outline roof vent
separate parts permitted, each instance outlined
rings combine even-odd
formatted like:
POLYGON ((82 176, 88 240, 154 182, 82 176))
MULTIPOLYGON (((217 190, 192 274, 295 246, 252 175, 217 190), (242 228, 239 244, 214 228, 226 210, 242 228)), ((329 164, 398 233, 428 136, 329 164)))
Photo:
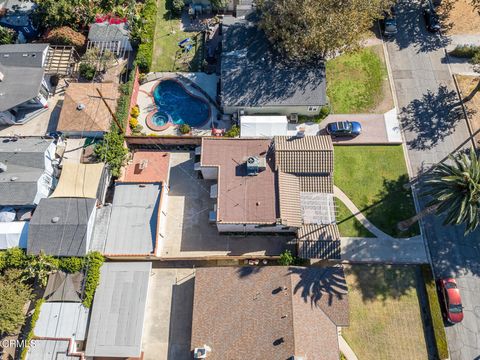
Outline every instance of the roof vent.
POLYGON ((7 166, 7 165, 1 162, 0 163, 0 173, 2 172, 6 172, 8 167, 7 166))
POLYGON ((249 176, 253 176, 258 175, 258 173, 266 169, 266 159, 263 157, 254 156, 250 156, 249 158, 248 156, 246 163, 247 175, 249 176))
POLYGON ((85 109, 85 104, 81 103, 78 104, 76 109, 79 111, 81 111, 85 109))
POLYGON ((17 176, 13 176, 10 178, 10 182, 11 180, 12 182, 18 180, 18 177, 17 176))
POLYGON ((208 353, 212 351, 210 347, 208 345, 204 344, 203 347, 197 348, 194 349, 194 359, 203 359, 207 358, 208 354, 208 353))
POLYGON ((148 164, 148 160, 144 159, 144 161, 143 159, 139 165, 139 169, 141 170, 145 170, 143 169, 147 168, 148 164))
POLYGON ((52 223, 58 223, 60 219, 59 217, 53 217, 51 220, 52 223))

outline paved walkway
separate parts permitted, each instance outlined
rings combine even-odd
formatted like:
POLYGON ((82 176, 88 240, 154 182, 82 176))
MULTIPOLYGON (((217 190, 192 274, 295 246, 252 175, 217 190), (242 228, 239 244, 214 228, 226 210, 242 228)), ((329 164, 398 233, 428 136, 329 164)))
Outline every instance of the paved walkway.
POLYGON ((343 337, 339 334, 338 338, 339 342, 339 346, 340 350, 346 358, 348 360, 358 360, 357 356, 356 355, 348 344, 343 337))
POLYGON ((394 238, 379 229, 368 220, 342 190, 334 185, 334 195, 343 202, 359 222, 376 237, 370 238, 345 237, 341 238, 341 259, 347 261, 373 263, 377 262, 407 264, 417 264, 428 263, 426 252, 423 240, 421 236, 417 236, 409 238, 394 238))

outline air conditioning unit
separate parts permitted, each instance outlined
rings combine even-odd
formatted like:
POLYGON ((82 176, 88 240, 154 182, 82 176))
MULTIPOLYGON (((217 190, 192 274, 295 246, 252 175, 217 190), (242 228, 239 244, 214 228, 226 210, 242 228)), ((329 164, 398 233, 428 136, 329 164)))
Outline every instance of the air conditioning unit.
POLYGON ((247 175, 249 176, 253 176, 258 175, 258 173, 266 169, 266 159, 263 157, 253 156, 251 156, 247 158, 246 163, 247 175))

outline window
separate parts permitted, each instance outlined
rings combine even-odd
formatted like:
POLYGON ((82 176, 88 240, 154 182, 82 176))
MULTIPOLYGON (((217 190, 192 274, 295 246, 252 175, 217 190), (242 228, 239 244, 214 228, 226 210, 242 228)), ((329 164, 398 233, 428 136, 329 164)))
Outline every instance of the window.
POLYGON ((11 55, 7 54, 2 55, 6 58, 7 58, 11 55))
POLYGON ((318 111, 318 106, 309 106, 308 109, 309 112, 314 112, 318 111))

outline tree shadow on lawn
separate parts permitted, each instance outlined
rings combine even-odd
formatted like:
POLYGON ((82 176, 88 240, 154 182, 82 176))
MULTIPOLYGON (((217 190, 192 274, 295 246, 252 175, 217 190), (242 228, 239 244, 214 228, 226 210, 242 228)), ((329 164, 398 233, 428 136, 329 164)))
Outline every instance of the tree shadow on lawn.
MULTIPOLYGON (((461 106, 461 102, 458 98, 456 91, 447 89, 447 87, 442 85, 435 94, 430 90, 420 99, 416 99, 401 110, 401 120, 404 130, 416 134, 416 138, 407 141, 407 145, 412 149, 424 150, 433 148, 440 142, 455 131, 455 126, 463 117, 463 111, 461 106)), ((473 111, 467 109, 467 115, 472 115, 473 111)))

